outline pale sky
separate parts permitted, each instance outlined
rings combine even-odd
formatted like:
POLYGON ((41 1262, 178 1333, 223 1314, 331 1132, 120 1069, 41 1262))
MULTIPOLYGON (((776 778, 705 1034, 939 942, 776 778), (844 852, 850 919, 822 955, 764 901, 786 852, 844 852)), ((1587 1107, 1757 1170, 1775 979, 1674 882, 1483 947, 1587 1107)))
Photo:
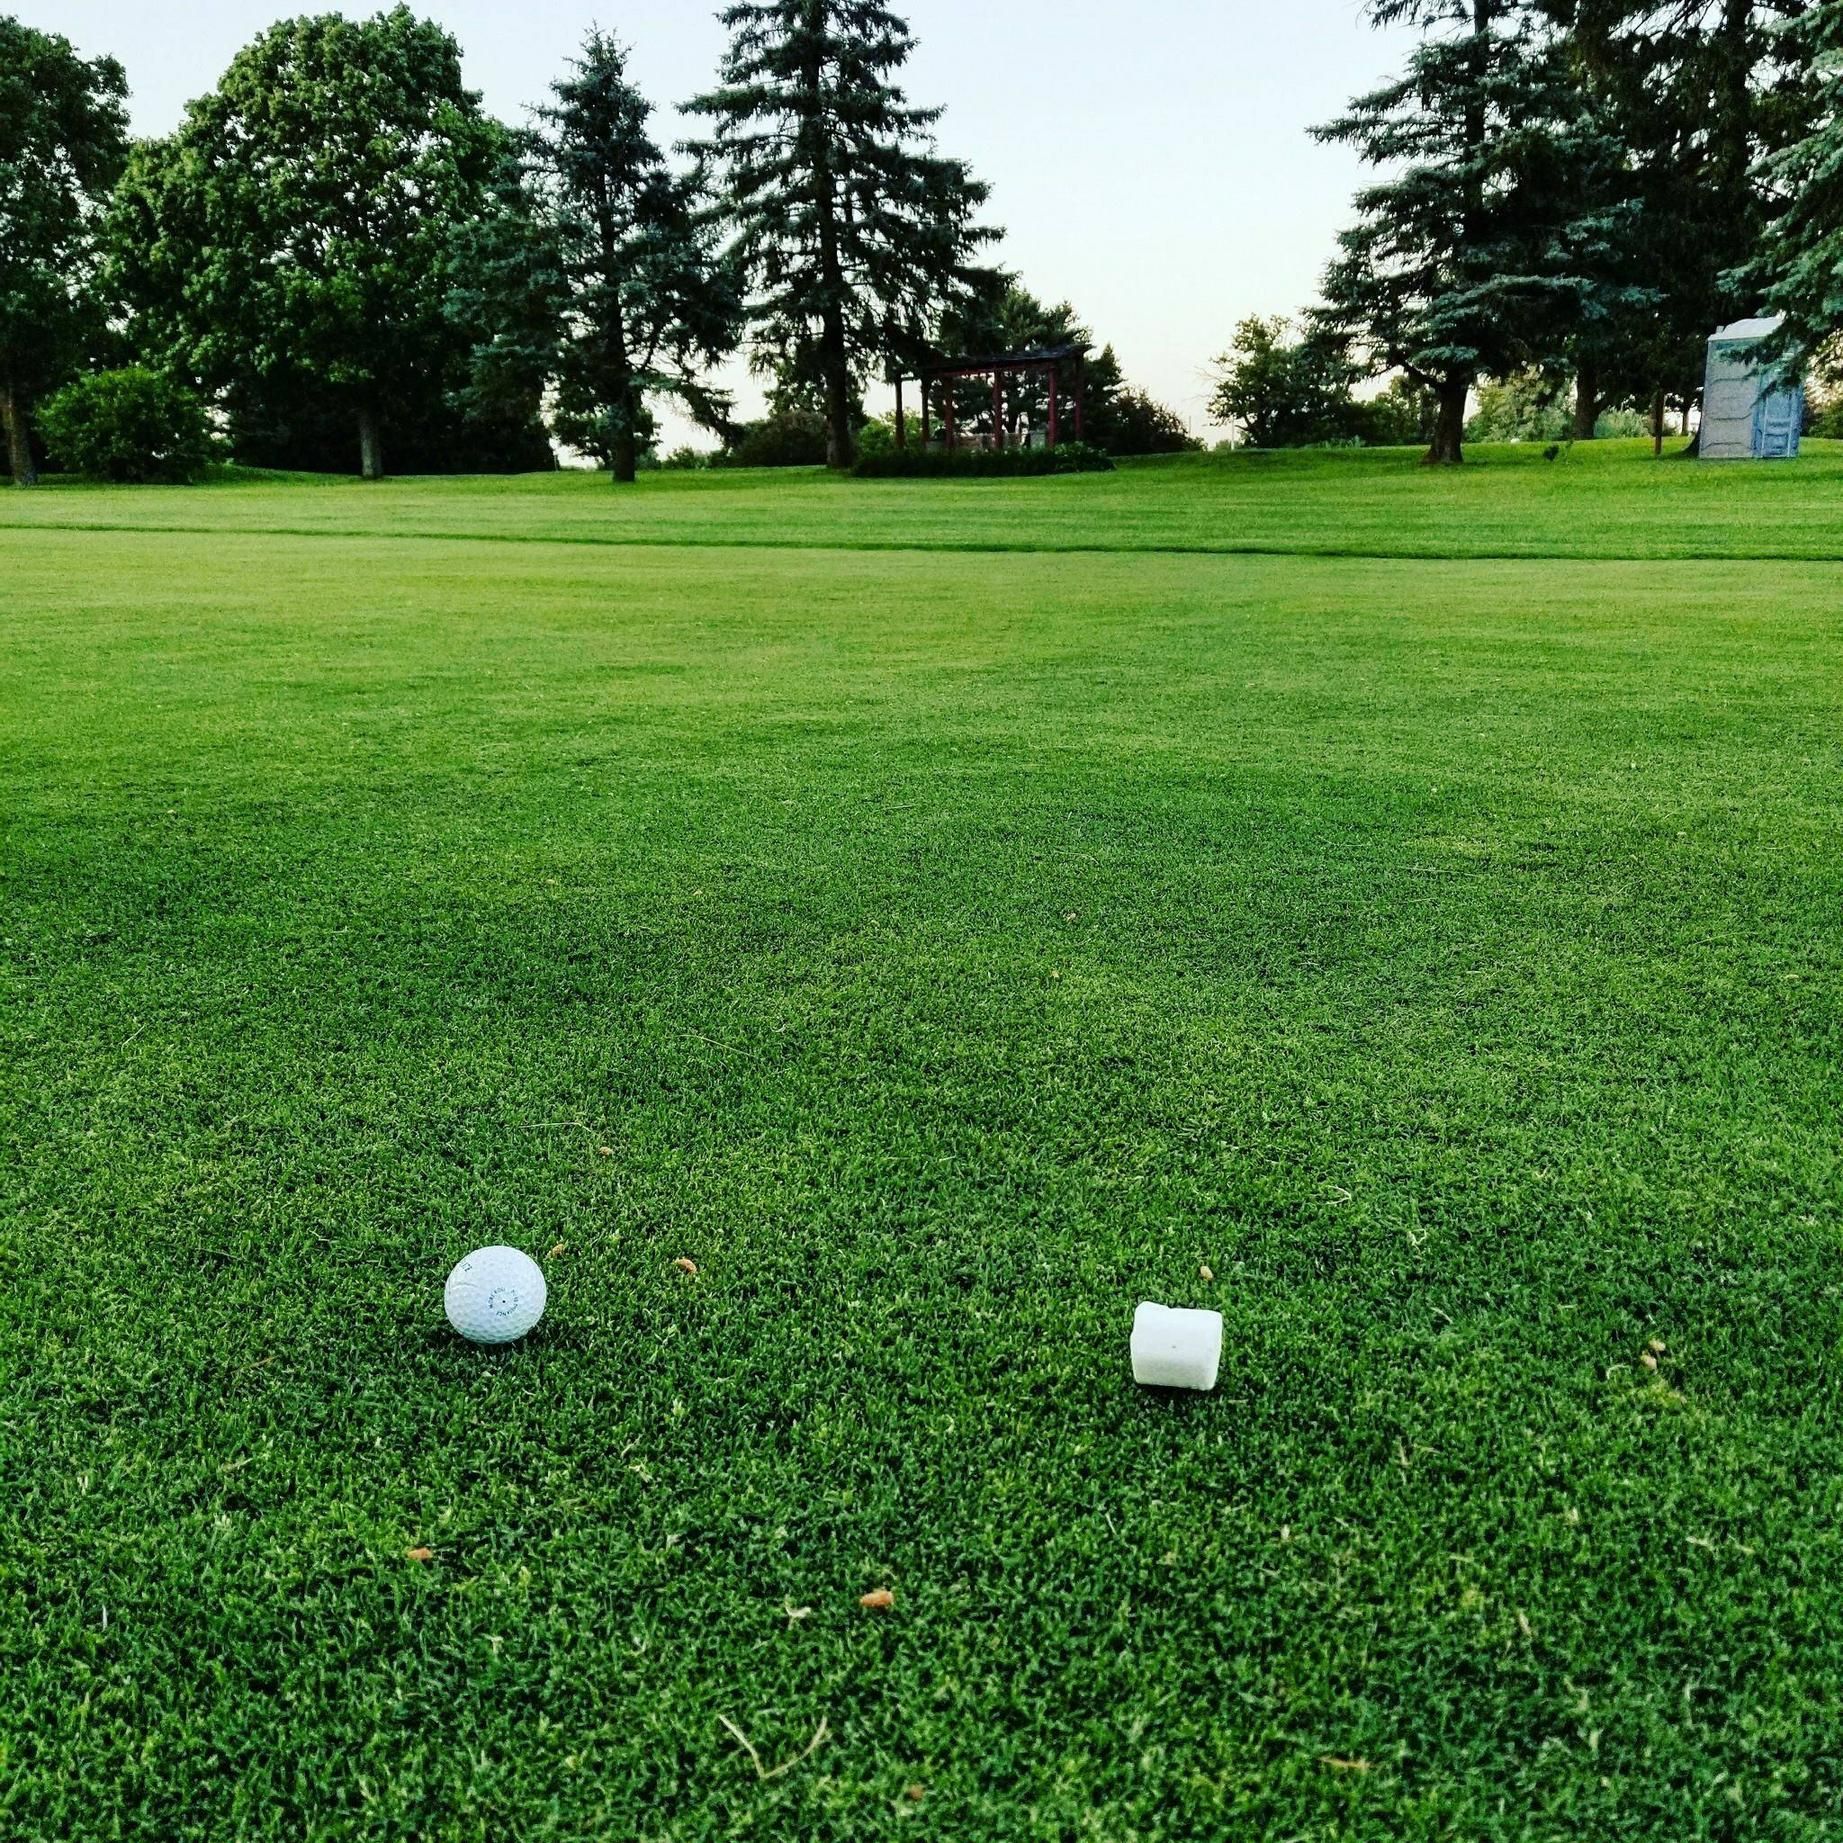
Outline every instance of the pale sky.
MULTIPOLYGON (((1318 147, 1305 132, 1398 65, 1404 42, 1367 26, 1358 0, 894 0, 920 41, 906 81, 913 102, 946 105, 938 141, 994 188, 988 216, 1007 233, 995 256, 1045 301, 1071 300, 1101 342, 1113 342, 1129 379, 1164 400, 1205 437, 1209 364, 1246 313, 1292 312, 1310 300, 1362 170, 1346 149, 1318 147)), ((468 81, 501 119, 520 120, 594 23, 630 45, 632 75, 660 109, 656 137, 668 144, 687 129, 671 106, 711 85, 723 42, 714 0, 411 0, 459 38, 468 81)), ((177 124, 185 101, 211 87, 237 48, 274 19, 298 11, 377 12, 384 0, 336 5, 316 0, 0 0, 26 23, 66 35, 86 55, 110 52, 127 68, 136 133, 161 134, 177 124)), ((745 408, 760 395, 739 372, 745 408)))

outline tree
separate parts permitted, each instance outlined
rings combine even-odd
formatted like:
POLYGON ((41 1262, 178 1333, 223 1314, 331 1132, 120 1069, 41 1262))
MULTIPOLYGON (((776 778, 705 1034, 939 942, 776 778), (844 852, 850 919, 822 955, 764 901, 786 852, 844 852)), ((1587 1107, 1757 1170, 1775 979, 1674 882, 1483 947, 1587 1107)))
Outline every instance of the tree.
POLYGON ((1288 318, 1251 316, 1238 323, 1231 348, 1217 359, 1216 386, 1209 403, 1210 420, 1238 428, 1245 443, 1256 448, 1287 448, 1354 439, 1359 418, 1343 368, 1322 344, 1295 337, 1288 318))
POLYGON ((328 14, 280 22, 239 52, 215 91, 190 105, 177 135, 138 150, 117 214, 124 281, 157 356, 211 388, 336 408, 356 434, 364 476, 383 474, 385 432, 393 418, 426 399, 427 379, 442 376, 454 341, 443 307, 456 228, 483 210, 506 140, 462 82, 459 49, 450 34, 401 6, 359 22, 328 14))
POLYGON ((973 254, 995 234, 972 221, 988 192, 963 163, 936 154, 930 134, 942 111, 912 107, 895 81, 914 44, 905 22, 877 0, 734 0, 719 16, 731 36, 716 89, 688 106, 713 121, 711 137, 693 149, 720 174, 723 205, 735 228, 732 253, 745 280, 761 369, 780 369, 823 393, 830 465, 849 467, 856 451, 851 399, 870 377, 921 352, 934 314, 977 283, 973 254))
POLYGON ((1429 462, 1459 463, 1468 396, 1479 375, 1507 373, 1541 357, 1566 304, 1583 284, 1565 258, 1588 229, 1572 220, 1579 201, 1562 179, 1557 133, 1575 134, 1581 106, 1552 38, 1527 0, 1370 0, 1369 15, 1376 25, 1411 24, 1423 32, 1401 78, 1353 102, 1346 115, 1314 131, 1319 140, 1346 142, 1390 175, 1357 195, 1358 224, 1343 233, 1313 320, 1317 336, 1343 348, 1370 375, 1397 370, 1434 393, 1439 408, 1429 462))
POLYGON ((637 448, 656 431, 647 398, 656 394, 674 394, 708 425, 725 406, 700 385, 697 373, 733 352, 741 334, 742 302, 734 266, 717 254, 708 220, 700 215, 698 179, 672 172, 646 130, 652 108, 627 78, 623 47, 596 30, 540 115, 526 170, 538 210, 560 257, 565 292, 557 365, 557 430, 565 441, 610 463, 616 481, 634 480, 637 448))
POLYGON ((1430 444, 1436 428, 1437 404, 1431 392, 1403 374, 1391 379, 1386 389, 1369 398, 1355 401, 1356 431, 1363 445, 1383 447, 1407 447, 1430 444))
POLYGON ((21 487, 35 482, 31 427, 32 403, 71 374, 106 320, 98 292, 99 230, 106 202, 126 159, 125 74, 113 58, 81 59, 68 40, 0 16, 0 409, 12 478, 21 487))
MULTIPOLYGON (((1619 144, 1618 170, 1607 178, 1627 211, 1610 255, 1612 275, 1633 290, 1625 310, 1603 314, 1575 336, 1574 351, 1599 383, 1602 406, 1630 403, 1648 409, 1659 445, 1668 406, 1691 407, 1700 389, 1708 333, 1758 305, 1746 273, 1783 202, 1760 164, 1802 137, 1811 120, 1811 81, 1784 22, 1806 10, 1799 0, 1546 0, 1587 97, 1619 144)), ((1577 431, 1587 411, 1577 390, 1577 431)))
POLYGON ((1088 363, 1082 433, 1086 444, 1112 456, 1123 457, 1195 451, 1202 447, 1176 412, 1152 399, 1146 392, 1127 383, 1112 345, 1107 345, 1088 363))
POLYGON ((1574 415, 1563 399, 1563 387, 1557 378, 1532 370, 1485 382, 1477 390, 1477 409, 1467 424, 1466 437, 1469 442, 1553 443, 1573 439, 1574 415))
POLYGON ((1843 329, 1843 0, 1824 0, 1787 35, 1787 42, 1808 63, 1822 100, 1811 133, 1766 160, 1763 176, 1783 189, 1788 202, 1783 213, 1768 229, 1750 278, 1761 290, 1769 307, 1785 317, 1785 345, 1803 363, 1831 348, 1843 329))
POLYGON ((526 150, 519 137, 510 136, 482 211, 455 226, 450 245, 442 313, 458 344, 458 378, 445 393, 449 407, 469 425, 470 450, 477 449, 481 433, 542 429, 547 397, 556 370, 569 291, 559 239, 541 216, 525 175, 526 150))

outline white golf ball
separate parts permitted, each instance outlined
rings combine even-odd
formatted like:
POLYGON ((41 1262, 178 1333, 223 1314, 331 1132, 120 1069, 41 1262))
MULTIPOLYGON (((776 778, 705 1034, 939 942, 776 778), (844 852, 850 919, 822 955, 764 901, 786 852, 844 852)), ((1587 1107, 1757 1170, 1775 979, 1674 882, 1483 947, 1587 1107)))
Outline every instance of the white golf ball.
POLYGON ((546 1280, 537 1263, 519 1249, 494 1245, 474 1251, 454 1266, 445 1283, 444 1306, 449 1322, 462 1337, 479 1344, 498 1345, 516 1341, 534 1328, 544 1312, 547 1296, 546 1280))

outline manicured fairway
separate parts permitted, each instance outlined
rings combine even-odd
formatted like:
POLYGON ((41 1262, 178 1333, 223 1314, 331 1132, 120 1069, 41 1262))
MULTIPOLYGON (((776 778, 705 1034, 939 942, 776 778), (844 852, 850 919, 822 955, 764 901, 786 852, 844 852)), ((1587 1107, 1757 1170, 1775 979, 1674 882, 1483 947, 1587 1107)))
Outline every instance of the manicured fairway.
POLYGON ((869 486, 814 477, 325 484, 0 494, 0 1467, 0 1834, 32 1839, 759 1840, 1814 1839, 1843 1836, 1843 453, 1772 470, 1498 453, 1451 481, 1396 455, 1144 465, 1103 479, 869 486), (439 1285, 459 1253, 499 1239, 549 1257, 551 1314, 525 1347, 483 1354, 446 1331, 439 1285), (1173 1401, 1131 1387, 1125 1337, 1138 1297, 1220 1308, 1228 1333, 1218 1395, 1173 1401))

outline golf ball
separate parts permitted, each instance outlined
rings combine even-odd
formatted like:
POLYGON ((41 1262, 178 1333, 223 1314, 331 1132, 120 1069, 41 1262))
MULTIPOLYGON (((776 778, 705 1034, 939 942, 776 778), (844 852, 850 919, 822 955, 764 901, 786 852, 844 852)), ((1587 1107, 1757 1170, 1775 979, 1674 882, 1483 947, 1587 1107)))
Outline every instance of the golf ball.
POLYGON ((518 1340, 535 1327, 544 1312, 547 1296, 545 1277, 535 1261, 518 1249, 494 1245, 474 1251, 459 1262, 448 1276, 443 1293, 447 1320, 462 1337, 479 1344, 498 1345, 518 1340))

